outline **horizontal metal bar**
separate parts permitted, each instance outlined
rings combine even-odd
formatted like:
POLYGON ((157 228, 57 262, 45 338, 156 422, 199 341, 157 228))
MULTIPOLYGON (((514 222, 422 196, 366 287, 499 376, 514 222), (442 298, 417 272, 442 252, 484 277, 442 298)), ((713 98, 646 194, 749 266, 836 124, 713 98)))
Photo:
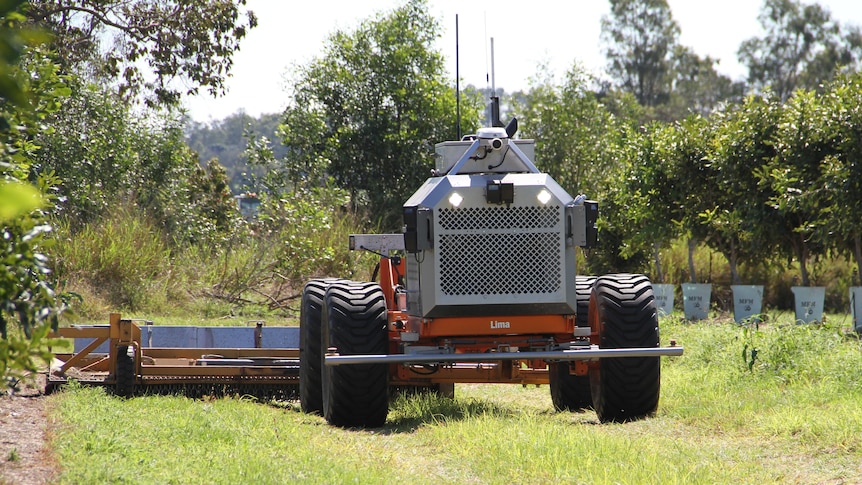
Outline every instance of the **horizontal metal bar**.
POLYGON ((50 338, 110 338, 110 326, 106 325, 93 325, 91 326, 79 326, 63 327, 58 329, 57 332, 51 332, 49 335, 50 338))
POLYGON ((272 376, 277 377, 294 375, 298 374, 298 366, 270 366, 266 367, 262 366, 180 366, 158 365, 144 365, 140 368, 142 377, 155 376, 192 377, 221 376, 242 377, 257 377, 272 376))
POLYGON ((201 358, 202 355, 219 355, 225 358, 245 358, 266 357, 289 358, 293 357, 298 358, 299 354, 298 348, 294 349, 280 348, 226 348, 204 347, 195 348, 189 347, 145 347, 141 349, 144 356, 155 358, 201 358))
POLYGON ((477 363, 513 360, 532 360, 565 361, 591 360, 603 358, 681 356, 683 352, 683 347, 629 348, 603 349, 593 346, 588 349, 553 351, 476 353, 416 354, 368 355, 348 355, 326 354, 324 363, 329 366, 351 364, 373 364, 377 363, 396 364, 460 363, 471 362, 477 363))
POLYGON ((395 234, 353 234, 349 235, 349 250, 368 250, 385 253, 389 251, 404 250, 405 248, 404 233, 399 233, 395 234))

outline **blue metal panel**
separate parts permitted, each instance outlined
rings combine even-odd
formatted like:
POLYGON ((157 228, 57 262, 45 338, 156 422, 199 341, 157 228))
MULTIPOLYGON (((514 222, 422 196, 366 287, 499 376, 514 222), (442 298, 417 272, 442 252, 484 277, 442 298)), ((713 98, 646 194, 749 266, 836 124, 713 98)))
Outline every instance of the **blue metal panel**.
MULTIPOLYGON (((207 348, 255 348, 255 327, 205 327, 183 326, 154 326, 146 325, 140 327, 142 335, 142 344, 143 348, 154 347, 207 348)), ((261 347, 277 349, 286 348, 299 348, 299 327, 261 327, 261 347)), ((92 340, 90 339, 75 339, 75 352, 81 352, 92 340)), ((108 353, 108 341, 96 348, 95 353, 108 353)))

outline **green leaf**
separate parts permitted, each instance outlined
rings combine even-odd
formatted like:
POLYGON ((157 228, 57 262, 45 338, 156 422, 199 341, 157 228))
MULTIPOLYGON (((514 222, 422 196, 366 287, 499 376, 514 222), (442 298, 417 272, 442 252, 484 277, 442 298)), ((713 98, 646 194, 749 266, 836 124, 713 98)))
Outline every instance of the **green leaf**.
POLYGON ((42 197, 38 189, 32 185, 21 182, 0 182, 0 222, 8 221, 42 207, 43 203, 42 197))

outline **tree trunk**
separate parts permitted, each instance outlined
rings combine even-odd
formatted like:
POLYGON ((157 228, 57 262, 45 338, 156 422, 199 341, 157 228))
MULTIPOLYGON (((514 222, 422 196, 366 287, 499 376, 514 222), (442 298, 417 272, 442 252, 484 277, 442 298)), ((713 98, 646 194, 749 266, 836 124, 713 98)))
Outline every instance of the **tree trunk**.
POLYGON ((727 257, 729 265, 731 276, 731 280, 732 284, 737 285, 741 283, 740 278, 738 272, 738 256, 735 241, 731 239, 730 244, 730 251, 727 257))
POLYGON ((862 237, 858 231, 854 235, 854 253, 856 261, 857 267, 857 276, 858 280, 857 284, 862 285, 862 237))
POLYGON ((799 236, 799 242, 797 246, 797 255, 800 265, 801 281, 801 285, 807 288, 810 284, 809 276, 807 266, 808 253, 809 253, 808 247, 804 239, 805 235, 801 234, 799 236))
POLYGON ((697 240, 694 238, 688 238, 688 257, 690 277, 690 283, 697 283, 696 273, 695 269, 694 260, 694 252, 697 246, 697 240))
POLYGON ((659 247, 659 243, 655 242, 653 246, 653 253, 656 271, 656 277, 655 282, 660 283, 664 283, 662 268, 660 258, 659 247))

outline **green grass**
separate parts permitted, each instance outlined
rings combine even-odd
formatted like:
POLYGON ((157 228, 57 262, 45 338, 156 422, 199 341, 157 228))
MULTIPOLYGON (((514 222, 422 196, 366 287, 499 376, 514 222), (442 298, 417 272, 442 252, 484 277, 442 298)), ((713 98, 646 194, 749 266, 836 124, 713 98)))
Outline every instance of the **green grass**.
POLYGON ((296 403, 263 403, 237 397, 208 400, 153 396, 123 400, 96 388, 75 387, 51 397, 52 447, 63 468, 61 483, 502 483, 854 483, 862 481, 862 343, 839 326, 790 325, 779 318, 757 328, 716 321, 688 323, 673 315, 661 321, 663 341, 674 338, 687 349, 683 357, 663 359, 662 398, 656 417, 632 423, 600 425, 594 413, 554 413, 547 386, 457 385, 455 401, 422 395, 394 401, 386 427, 375 430, 345 430, 328 426, 321 417, 301 414, 296 403), (759 349, 752 363, 750 348, 759 349))

